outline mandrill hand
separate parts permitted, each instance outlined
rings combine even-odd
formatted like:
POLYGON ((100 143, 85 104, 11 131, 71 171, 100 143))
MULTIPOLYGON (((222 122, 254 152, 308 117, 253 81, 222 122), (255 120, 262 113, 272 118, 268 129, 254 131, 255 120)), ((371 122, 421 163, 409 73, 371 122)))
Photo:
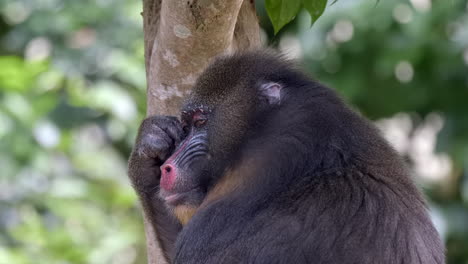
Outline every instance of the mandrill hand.
POLYGON ((172 153, 181 140, 183 134, 180 122, 176 117, 166 116, 153 116, 144 120, 140 127, 135 146, 132 152, 129 162, 129 177, 135 189, 139 195, 150 195, 154 193, 159 185, 160 177, 161 173, 159 168, 172 153))

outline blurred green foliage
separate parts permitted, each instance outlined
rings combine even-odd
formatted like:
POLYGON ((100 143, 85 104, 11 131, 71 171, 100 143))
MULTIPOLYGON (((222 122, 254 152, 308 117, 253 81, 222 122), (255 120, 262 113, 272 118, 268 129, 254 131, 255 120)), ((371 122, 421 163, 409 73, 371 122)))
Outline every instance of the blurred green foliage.
POLYGON ((145 78, 140 10, 142 3, 131 1, 72 1, 26 1, 2 1, 0 5, 0 179, 0 263, 144 263, 145 259, 143 228, 135 195, 126 178, 126 161, 137 128, 145 110, 145 78))
MULTIPOLYGON (((126 177, 126 162, 139 123, 145 113, 145 77, 140 2, 124 0, 67 1, 63 0, 2 0, 0 4, 0 264, 45 263, 145 263, 144 234, 136 197, 126 177)), ((260 1, 259 6, 260 21, 270 43, 284 49, 293 46, 292 52, 303 59, 304 65, 317 78, 335 88, 365 115, 373 119, 389 118, 401 112, 407 113, 412 123, 410 134, 418 134, 418 126, 435 113, 443 119, 443 126, 437 137, 437 151, 448 154, 452 165, 448 174, 438 181, 426 181, 414 174, 429 196, 435 220, 447 244, 449 263, 468 263, 468 115, 468 0, 435 1, 425 0, 399 1, 340 0, 328 8, 310 30, 310 16, 304 12, 276 36, 260 1)), ((410 163, 415 158, 405 152, 410 163)))

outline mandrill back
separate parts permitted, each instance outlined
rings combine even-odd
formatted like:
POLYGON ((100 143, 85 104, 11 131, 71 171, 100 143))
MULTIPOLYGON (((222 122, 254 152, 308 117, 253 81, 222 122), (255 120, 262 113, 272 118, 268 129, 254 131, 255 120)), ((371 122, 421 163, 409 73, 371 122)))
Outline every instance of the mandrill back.
POLYGON ((230 88, 229 95, 237 97, 218 101, 214 108, 243 106, 252 117, 245 117, 246 133, 231 151, 235 152, 226 172, 213 185, 208 193, 208 202, 202 206, 177 238, 176 263, 400 263, 444 263, 444 249, 438 234, 428 216, 425 201, 411 180, 404 163, 371 123, 345 105, 332 90, 306 77, 292 65, 276 55, 265 52, 254 52, 221 59, 203 73, 194 91, 193 99, 211 90, 223 91, 230 88), (266 82, 280 85, 280 94, 277 103, 246 105, 230 103, 250 100, 255 101, 255 97, 244 90, 249 89, 258 92, 266 82), (222 189, 222 193, 210 198, 210 192, 218 192, 222 189), (230 83, 223 83, 226 78, 230 83))

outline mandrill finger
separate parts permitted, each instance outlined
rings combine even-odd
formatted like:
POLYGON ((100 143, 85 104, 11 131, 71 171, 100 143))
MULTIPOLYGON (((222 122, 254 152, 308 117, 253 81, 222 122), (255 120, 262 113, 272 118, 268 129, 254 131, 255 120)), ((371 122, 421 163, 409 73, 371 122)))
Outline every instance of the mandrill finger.
POLYGON ((173 122, 172 125, 168 126, 162 129, 171 137, 171 138, 173 142, 176 146, 181 142, 183 131, 182 133, 182 128, 180 122, 177 120, 173 122))
POLYGON ((153 125, 150 132, 142 136, 141 140, 138 145, 138 149, 139 153, 150 158, 155 158, 160 160, 164 160, 167 156, 169 152, 173 145, 172 140, 162 129, 154 125, 153 125))

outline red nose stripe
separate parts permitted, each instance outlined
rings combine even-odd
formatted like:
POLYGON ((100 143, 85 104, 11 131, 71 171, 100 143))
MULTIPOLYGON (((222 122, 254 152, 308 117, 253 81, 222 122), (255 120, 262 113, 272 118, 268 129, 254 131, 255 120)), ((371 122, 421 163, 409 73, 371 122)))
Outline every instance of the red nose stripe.
POLYGON ((160 184, 161 188, 162 188, 169 191, 170 190, 172 189, 175 181, 176 175, 176 167, 170 164, 164 164, 160 167, 161 171, 161 177, 160 184))

